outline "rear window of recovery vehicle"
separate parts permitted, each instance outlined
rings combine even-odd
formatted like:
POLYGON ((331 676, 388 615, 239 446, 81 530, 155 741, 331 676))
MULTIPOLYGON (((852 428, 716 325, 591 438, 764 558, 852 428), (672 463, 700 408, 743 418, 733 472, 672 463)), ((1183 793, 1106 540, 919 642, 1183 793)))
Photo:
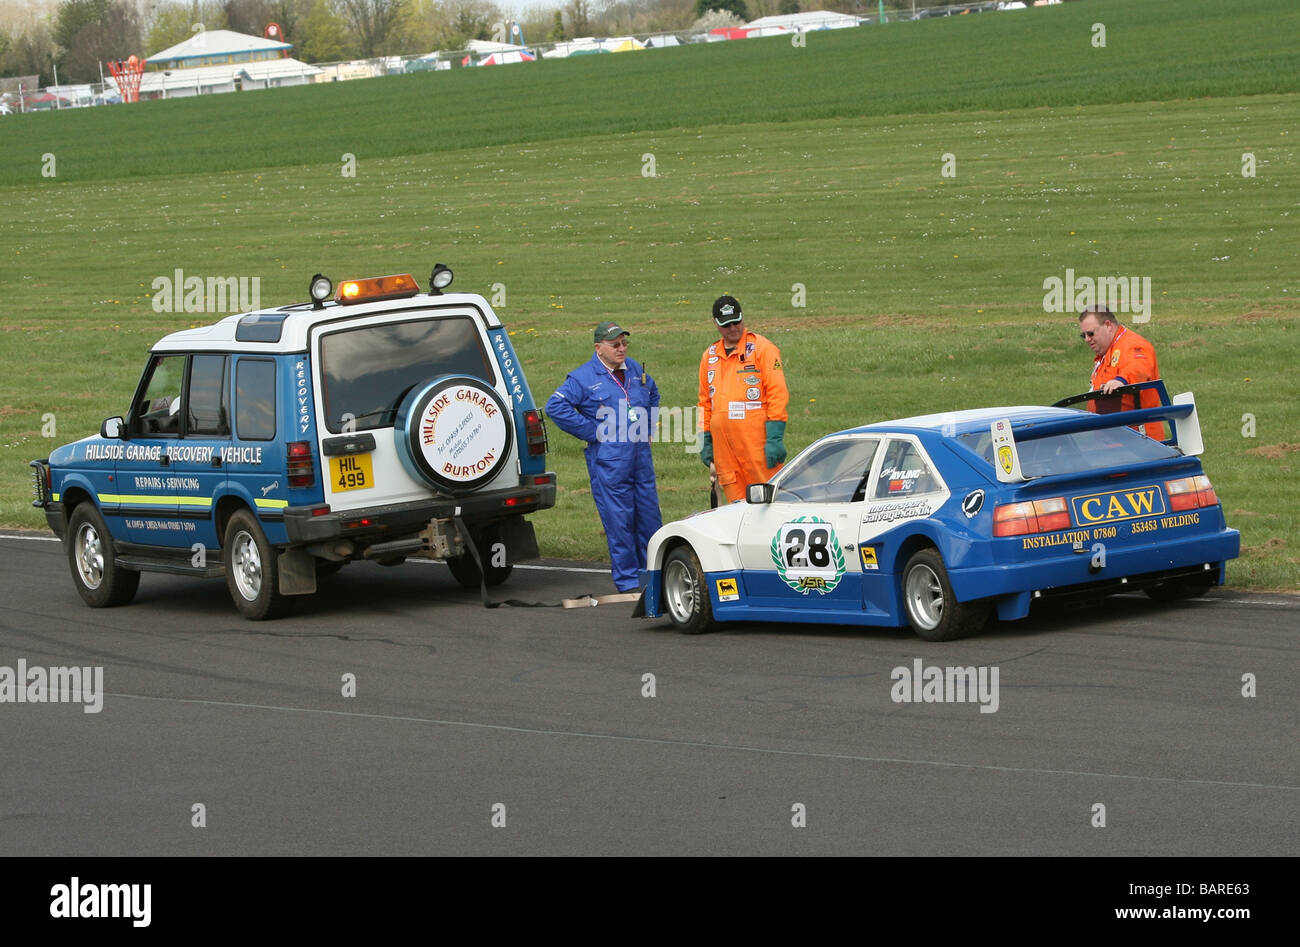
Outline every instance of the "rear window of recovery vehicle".
POLYGON ((339 434, 350 420, 349 430, 359 431, 392 426, 401 401, 414 386, 442 375, 471 375, 495 386, 496 380, 476 322, 468 316, 442 317, 372 325, 334 331, 322 336, 320 349, 324 407, 328 431, 339 434))

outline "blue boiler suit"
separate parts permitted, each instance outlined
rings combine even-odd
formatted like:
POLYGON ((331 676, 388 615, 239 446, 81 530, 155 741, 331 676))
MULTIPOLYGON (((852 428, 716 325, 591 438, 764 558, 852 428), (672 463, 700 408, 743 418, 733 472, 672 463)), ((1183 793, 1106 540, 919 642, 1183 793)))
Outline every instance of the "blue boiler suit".
POLYGON ((642 383, 642 368, 634 359, 626 358, 623 386, 593 351, 592 359, 570 372, 561 386, 548 400, 545 408, 550 419, 562 430, 587 443, 585 457, 594 500, 606 534, 614 584, 621 593, 639 589, 638 571, 645 568, 648 542, 662 524, 650 444, 660 398, 657 385, 648 375, 642 383))

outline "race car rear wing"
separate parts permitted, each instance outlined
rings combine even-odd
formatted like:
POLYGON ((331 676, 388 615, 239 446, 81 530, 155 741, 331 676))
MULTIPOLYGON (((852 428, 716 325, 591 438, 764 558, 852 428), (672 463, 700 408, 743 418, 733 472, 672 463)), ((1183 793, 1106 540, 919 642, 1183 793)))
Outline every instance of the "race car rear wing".
MULTIPOLYGON (((995 470, 999 481, 1006 483, 1023 482, 1029 479, 1022 474, 1016 443, 1076 432, 1126 426, 1135 426, 1153 421, 1169 421, 1172 429, 1171 436, 1161 442, 1179 449, 1185 456, 1196 456, 1204 452, 1204 446, 1193 394, 1188 392, 1177 395, 1170 401, 1162 382, 1156 381, 1123 387, 1115 394, 1134 393, 1147 388, 1157 388, 1162 400, 1160 407, 1102 413, 1080 412, 1075 416, 1043 421, 1025 421, 1013 423, 1008 419, 995 420, 990 426, 993 441, 995 470)), ((1097 392, 1089 392, 1057 403, 1054 408, 1110 397, 1097 392)))

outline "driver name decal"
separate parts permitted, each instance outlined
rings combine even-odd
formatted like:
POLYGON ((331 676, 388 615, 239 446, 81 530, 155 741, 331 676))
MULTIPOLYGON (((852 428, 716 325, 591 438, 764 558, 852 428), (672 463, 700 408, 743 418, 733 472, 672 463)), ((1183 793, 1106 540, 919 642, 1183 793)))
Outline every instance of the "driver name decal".
POLYGON ((932 511, 930 503, 922 500, 915 501, 887 503, 875 506, 868 510, 863 516, 862 523, 881 522, 888 522, 916 517, 929 516, 932 511))
POLYGON ((846 569, 845 560, 839 541, 830 523, 815 517, 801 517, 781 525, 770 546, 771 555, 782 581, 793 590, 805 595, 814 590, 823 595, 833 591, 841 581, 846 569))

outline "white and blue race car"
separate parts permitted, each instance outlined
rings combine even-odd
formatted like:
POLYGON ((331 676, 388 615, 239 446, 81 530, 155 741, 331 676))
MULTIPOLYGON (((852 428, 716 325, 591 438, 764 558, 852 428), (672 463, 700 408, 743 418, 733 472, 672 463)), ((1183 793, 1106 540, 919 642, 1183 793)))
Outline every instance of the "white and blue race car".
POLYGON ((1047 407, 1022 406, 971 410, 884 422, 831 434, 808 446, 767 483, 749 485, 746 500, 668 523, 651 538, 638 615, 667 616, 683 633, 701 633, 726 620, 910 626, 925 640, 946 641, 979 632, 994 612, 1003 621, 1024 618, 1035 598, 1071 596, 1090 598, 1141 588, 1157 600, 1195 596, 1225 581, 1225 563, 1239 554, 1239 532, 1226 526, 1221 505, 1197 458, 1203 448, 1194 400, 1189 392, 1170 401, 1161 381, 1119 389, 1111 401, 1153 387, 1160 396, 1161 407, 1105 413, 1108 399, 1096 391, 1047 407), (1158 420, 1172 422, 1168 440, 1153 440, 1134 428, 1158 420), (1086 400, 1095 411, 1063 407, 1086 400))

